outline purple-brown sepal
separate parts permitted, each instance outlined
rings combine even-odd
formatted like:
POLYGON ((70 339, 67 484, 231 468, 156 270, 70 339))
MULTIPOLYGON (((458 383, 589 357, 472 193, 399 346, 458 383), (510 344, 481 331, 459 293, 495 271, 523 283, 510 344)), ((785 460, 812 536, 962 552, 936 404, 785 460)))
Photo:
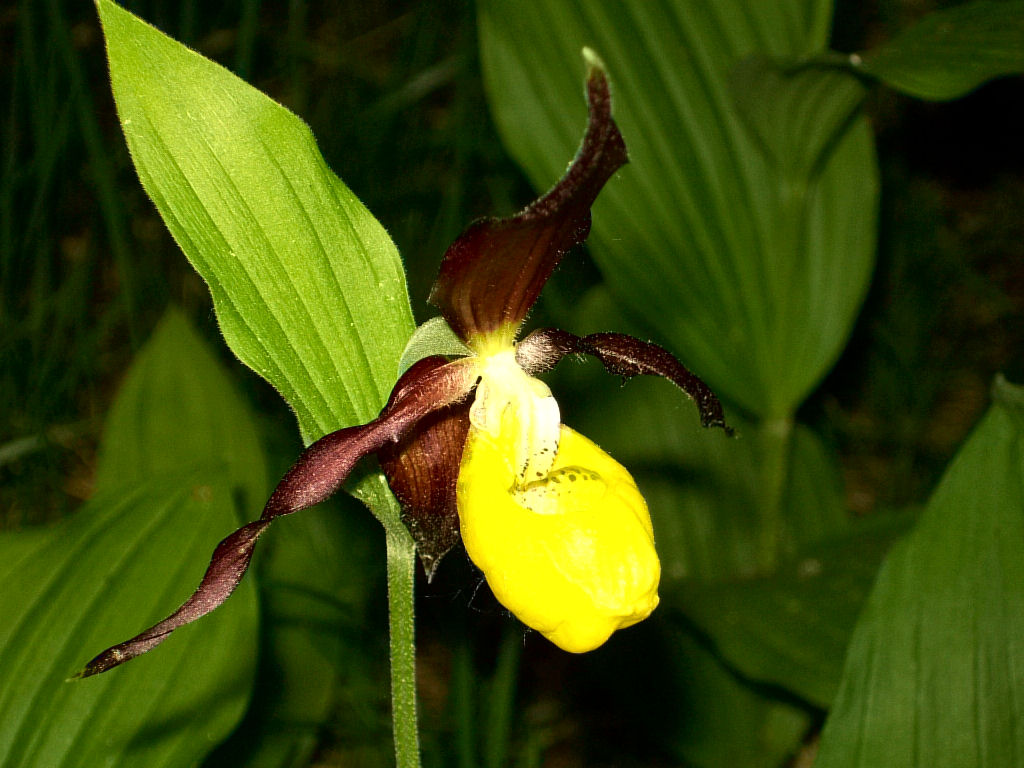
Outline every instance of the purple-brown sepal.
POLYGON ((559 329, 548 328, 535 331, 518 344, 516 356, 520 365, 531 375, 550 370, 567 354, 585 354, 597 357, 610 373, 626 378, 638 375, 656 375, 670 380, 696 403, 703 427, 720 427, 731 436, 734 430, 726 424, 721 403, 708 386, 669 352, 656 344, 618 333, 598 333, 581 337, 559 329))
POLYGON ((607 79, 601 67, 592 64, 587 83, 589 121, 582 145, 563 178, 548 192, 515 216, 506 219, 486 218, 472 223, 446 252, 429 299, 438 308, 453 330, 465 341, 518 327, 532 307, 553 270, 566 252, 586 239, 590 230, 590 209, 605 183, 628 159, 625 143, 611 115, 611 98, 607 79))

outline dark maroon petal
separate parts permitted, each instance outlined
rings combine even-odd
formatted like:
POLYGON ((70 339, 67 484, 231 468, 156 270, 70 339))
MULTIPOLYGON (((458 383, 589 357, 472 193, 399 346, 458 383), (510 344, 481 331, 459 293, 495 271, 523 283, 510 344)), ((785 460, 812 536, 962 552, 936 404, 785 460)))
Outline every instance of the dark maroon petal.
POLYGON ((469 402, 463 402, 437 411, 424 418, 397 443, 384 446, 378 456, 390 486, 403 507, 402 518, 414 539, 428 579, 432 579, 442 558, 459 540, 459 521, 456 504, 456 486, 463 449, 469 430, 469 402))
POLYGON ((438 307, 452 328, 463 339, 510 328, 513 332, 525 317, 563 254, 586 239, 590 228, 590 209, 599 192, 614 172, 628 161, 625 144, 611 115, 611 98, 605 73, 593 63, 588 73, 587 88, 589 123, 581 147, 564 177, 547 193, 514 217, 503 219, 482 219, 472 224, 447 250, 429 300, 438 307))
POLYGON ((86 677, 106 671, 148 651, 163 641, 172 631, 205 615, 221 605, 237 587, 248 568, 257 540, 275 518, 310 507, 324 500, 339 489, 359 459, 399 439, 415 424, 433 411, 459 401, 470 392, 474 384, 472 367, 457 362, 441 366, 431 365, 429 359, 413 366, 398 382, 387 405, 378 418, 365 425, 349 427, 329 434, 312 444, 285 475, 269 499, 260 518, 235 531, 218 545, 199 587, 181 607, 167 618, 136 636, 104 651, 91 660, 78 676, 86 677))
POLYGON ((659 346, 624 334, 610 333, 599 333, 582 337, 557 329, 541 329, 532 333, 517 345, 516 360, 530 375, 550 370, 566 354, 588 354, 597 357, 609 372, 627 378, 639 375, 657 375, 670 380, 696 402, 703 427, 720 427, 730 435, 734 434, 732 428, 726 425, 721 404, 709 387, 698 377, 689 371, 670 352, 659 346))

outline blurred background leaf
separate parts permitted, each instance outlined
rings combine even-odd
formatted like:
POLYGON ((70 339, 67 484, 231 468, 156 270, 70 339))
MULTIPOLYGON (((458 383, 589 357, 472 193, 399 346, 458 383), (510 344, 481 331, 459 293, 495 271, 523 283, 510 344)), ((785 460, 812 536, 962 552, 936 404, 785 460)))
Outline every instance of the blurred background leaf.
MULTIPOLYGON (((509 149, 540 190, 551 185, 575 149, 584 110, 579 94, 580 48, 590 46, 606 60, 614 90, 615 115, 629 147, 631 163, 609 184, 595 207, 591 251, 616 299, 725 398, 761 418, 788 419, 837 358, 865 294, 874 256, 877 178, 872 141, 863 117, 851 122, 812 119, 821 106, 821 86, 800 79, 786 101, 791 124, 808 135, 769 126, 751 133, 748 120, 763 118, 765 109, 738 111, 734 90, 762 86, 745 78, 731 79, 735 65, 752 55, 795 62, 826 49, 832 3, 803 1, 763 4, 735 1, 711 3, 631 2, 605 5, 564 0, 530 4, 481 0, 479 19, 485 80, 495 118, 509 149), (828 156, 820 161, 784 164, 781 175, 760 145, 778 140, 794 146, 829 146, 828 156)), ((772 146, 770 156, 789 158, 794 150, 772 146)), ((826 86, 844 75, 826 73, 826 86)))
POLYGON ((1024 73, 1024 3, 1019 0, 975 0, 928 15, 880 47, 866 51, 850 61, 854 67, 909 95, 928 100, 947 100, 961 97, 987 81, 1000 76, 1024 73))
POLYGON ((190 467, 221 466, 225 484, 241 493, 239 512, 246 517, 261 508, 269 491, 265 456, 257 429, 248 407, 207 346, 180 311, 168 310, 147 344, 137 356, 106 419, 105 438, 101 448, 95 481, 98 490, 123 487, 170 472, 179 473, 190 467))
POLYGON ((845 535, 820 542, 783 563, 775 575, 745 580, 736 579, 710 584, 683 584, 673 595, 673 601, 712 643, 716 651, 745 678, 789 691, 821 709, 829 709, 839 684, 845 652, 857 620, 873 584, 881 562, 891 544, 911 526, 912 516, 887 514, 860 523, 845 535))
POLYGON ((198 761, 233 729, 248 704, 255 672, 258 610, 253 580, 244 582, 225 610, 168 640, 163 647, 119 671, 69 684, 63 682, 102 649, 127 638, 166 615, 191 592, 218 540, 246 520, 246 499, 265 495, 265 461, 250 413, 183 317, 172 311, 140 354, 112 408, 101 449, 99 493, 77 513, 52 528, 0 533, 0 561, 6 588, 0 599, 0 663, 6 682, 0 698, 0 743, 5 765, 184 764, 198 761), (191 381, 180 389, 182 364, 187 361, 191 381), (231 415, 230 426, 210 414, 231 415), (224 435, 225 427, 234 431, 235 441, 224 435))
POLYGON ((590 709, 602 728, 594 732, 585 748, 587 764, 612 765, 606 756, 623 748, 633 761, 628 765, 689 765, 711 768, 742 765, 754 768, 781 765, 796 752, 811 722, 810 714, 795 704, 752 687, 737 676, 693 637, 693 633, 662 616, 661 620, 645 623, 615 644, 607 645, 585 659, 588 675, 573 682, 580 706, 590 709))
POLYGON ((738 62, 731 70, 730 85, 739 112, 780 175, 787 177, 796 183, 814 173, 818 164, 826 159, 826 153, 855 116, 868 91, 857 79, 838 67, 829 67, 814 63, 787 64, 756 56, 738 62))
POLYGON ((1020 547, 1024 531, 1024 389, 1002 382, 996 384, 994 405, 956 457, 911 534, 888 555, 850 645, 839 693, 822 735, 818 766, 999 766, 1016 764, 1024 750, 1024 729, 1020 715, 1020 692, 1024 687, 1024 672, 1017 661, 1024 655, 1024 562, 1020 547))
POLYGON ((162 648, 119 672, 85 680, 65 682, 95 654, 162 618, 191 592, 222 533, 239 524, 230 488, 207 468, 206 472, 162 476, 99 494, 72 517, 41 536, 32 531, 30 547, 20 542, 21 532, 0 534, 0 570, 6 587, 0 597, 0 663, 5 681, 0 697, 0 750, 3 766, 67 766, 113 764, 188 764, 196 762, 231 731, 244 712, 251 691, 256 657, 256 607, 254 583, 244 584, 223 612, 167 641, 162 648))

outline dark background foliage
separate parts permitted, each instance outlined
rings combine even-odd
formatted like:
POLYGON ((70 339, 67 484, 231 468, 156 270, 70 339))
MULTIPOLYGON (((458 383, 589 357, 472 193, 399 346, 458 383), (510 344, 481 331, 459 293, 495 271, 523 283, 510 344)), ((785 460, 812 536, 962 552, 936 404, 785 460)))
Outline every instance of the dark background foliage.
MULTIPOLYGON (((135 176, 115 115, 99 26, 91 3, 25 0, 0 6, 0 168, 0 527, 11 529, 60 519, 90 496, 102 419, 128 364, 170 302, 181 306, 227 362, 204 285, 181 256, 135 176)), ((876 88, 869 105, 883 172, 882 225, 878 267, 866 305, 841 361, 800 413, 840 450, 848 507, 859 515, 924 501, 957 447, 987 405, 990 381, 997 371, 1021 382, 1024 298, 1024 153, 1014 109, 1024 95, 1024 82, 1017 78, 993 82, 955 103, 930 105, 876 88)), ((329 164, 389 230, 405 260, 418 321, 432 314, 424 301, 440 256, 461 229, 477 215, 510 212, 533 198, 533 191, 505 152, 488 113, 480 75, 473 6, 453 0, 342 2, 225 2, 142 0, 124 6, 250 81, 308 121, 329 164)), ((477 577, 455 556, 438 583, 421 591, 421 683, 427 751, 438 751, 451 726, 450 693, 480 676, 506 687, 519 667, 520 738, 542 744, 548 765, 583 765, 591 734, 611 726, 619 747, 649 765, 661 757, 612 727, 622 721, 614 701, 588 675, 588 666, 538 643, 527 644, 488 598, 476 596, 477 577)), ((847 52, 872 46, 944 3, 933 0, 857 2, 839 1, 832 47, 847 52)), ((235 364, 236 380, 257 406, 278 472, 298 450, 293 418, 272 389, 235 364)), ((558 301, 599 276, 589 264, 576 258, 557 272, 548 301, 558 301)), ((345 727, 324 736, 322 765, 347 765, 345 727)), ((383 717, 382 690, 366 694, 372 723, 383 717)), ((366 635, 383 634, 383 601, 366 635)), ((368 515, 360 534, 372 540, 376 533, 368 515)), ((379 575, 366 588, 382 596, 379 575)), ((386 745, 386 724, 376 733, 386 745)))

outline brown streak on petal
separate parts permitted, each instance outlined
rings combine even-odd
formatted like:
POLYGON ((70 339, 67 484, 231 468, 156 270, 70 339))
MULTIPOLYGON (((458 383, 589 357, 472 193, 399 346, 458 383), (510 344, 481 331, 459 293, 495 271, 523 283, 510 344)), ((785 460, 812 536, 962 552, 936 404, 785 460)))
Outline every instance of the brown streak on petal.
POLYGON ((670 353, 658 345, 619 333, 599 333, 581 337, 559 329, 541 329, 532 333, 517 345, 516 360, 531 375, 550 370, 566 354, 587 354, 597 357, 609 372, 627 378, 639 375, 657 375, 672 381, 697 404, 703 427, 720 427, 731 436, 734 430, 726 424, 721 404, 709 387, 670 353))
POLYGON ((198 588, 186 602, 167 618, 136 636, 104 651, 91 660, 77 676, 86 677, 111 669, 151 649, 162 642, 172 631, 205 615, 221 605, 237 587, 248 568, 257 540, 275 518, 307 508, 324 500, 338 490, 361 458, 399 440, 415 424, 433 411, 463 400, 474 384, 472 367, 460 361, 446 363, 444 358, 434 357, 419 361, 396 384, 388 403, 378 418, 364 425, 350 427, 328 434, 308 447, 280 482, 268 501, 260 518, 242 527, 219 543, 198 588))
POLYGON ((464 340, 518 326, 535 302, 543 286, 564 254, 585 240, 590 231, 590 209, 599 192, 614 172, 628 161, 625 144, 611 115, 611 99, 607 80, 602 69, 594 67, 590 70, 587 86, 589 121, 582 145, 566 174, 552 189, 515 216, 505 219, 483 219, 471 224, 446 252, 429 300, 437 307, 456 333, 464 340))

